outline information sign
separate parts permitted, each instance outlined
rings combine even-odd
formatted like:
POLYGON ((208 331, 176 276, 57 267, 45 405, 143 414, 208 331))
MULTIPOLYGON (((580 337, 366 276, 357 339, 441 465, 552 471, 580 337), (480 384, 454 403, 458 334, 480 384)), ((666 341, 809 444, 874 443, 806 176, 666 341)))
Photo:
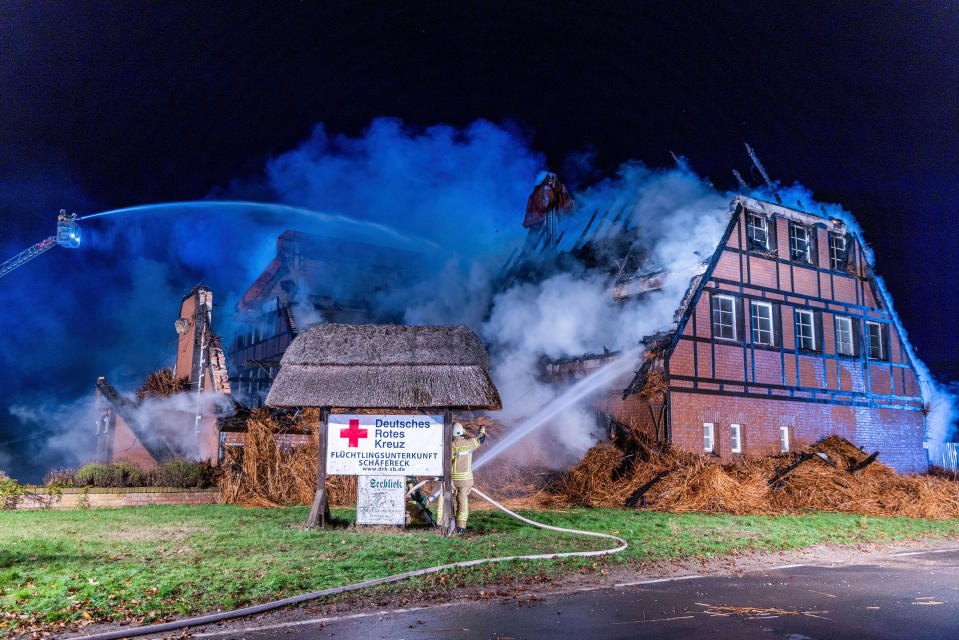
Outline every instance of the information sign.
POLYGON ((373 415, 333 414, 329 417, 327 433, 328 437, 326 473, 332 475, 440 476, 443 472, 443 417, 419 415, 373 415))

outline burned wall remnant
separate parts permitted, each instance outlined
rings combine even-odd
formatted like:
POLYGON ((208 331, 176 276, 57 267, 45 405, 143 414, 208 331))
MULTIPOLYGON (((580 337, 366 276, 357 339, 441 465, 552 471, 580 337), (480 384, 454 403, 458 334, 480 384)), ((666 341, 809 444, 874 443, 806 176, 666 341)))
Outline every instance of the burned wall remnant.
POLYGON ((101 377, 97 384, 98 413, 97 432, 97 460, 107 463, 122 460, 148 466, 173 458, 217 459, 220 435, 217 425, 217 403, 211 399, 210 394, 229 395, 231 390, 225 358, 219 338, 212 330, 213 291, 202 285, 197 285, 182 299, 179 316, 173 325, 178 335, 176 362, 172 372, 151 374, 154 389, 143 389, 135 401, 125 397, 101 377), (190 401, 162 403, 157 400, 157 396, 180 396, 191 395, 190 401))

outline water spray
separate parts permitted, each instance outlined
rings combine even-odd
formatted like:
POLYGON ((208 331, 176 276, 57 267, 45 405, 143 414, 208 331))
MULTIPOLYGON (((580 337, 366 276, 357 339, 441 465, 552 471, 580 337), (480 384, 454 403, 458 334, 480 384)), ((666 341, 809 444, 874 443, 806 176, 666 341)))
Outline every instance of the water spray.
POLYGON ((145 204, 104 211, 80 217, 80 221, 90 219, 121 214, 191 208, 196 209, 237 209, 260 210, 276 213, 294 214, 309 217, 325 223, 339 223, 358 229, 373 230, 391 237, 405 244, 424 244, 436 249, 440 249, 439 245, 424 238, 412 237, 386 225, 369 221, 359 220, 340 214, 334 214, 316 211, 302 207, 275 203, 234 200, 203 200, 199 201, 183 201, 145 204))
MULTIPOLYGON (((528 435, 541 427, 562 412, 573 407, 599 390, 606 388, 617 378, 633 369, 642 350, 635 349, 625 352, 575 383, 561 393, 532 416, 526 419, 486 451, 484 455, 474 463, 472 469, 477 470, 511 448, 528 435)), ((441 492, 438 490, 429 498, 428 502, 435 501, 441 492)))
POLYGON ((576 405, 594 393, 609 386, 617 378, 632 370, 635 366, 640 353, 639 349, 625 352, 572 385, 533 415, 526 419, 493 446, 474 464, 473 469, 478 469, 513 447, 517 443, 531 433, 544 425, 553 418, 576 405))

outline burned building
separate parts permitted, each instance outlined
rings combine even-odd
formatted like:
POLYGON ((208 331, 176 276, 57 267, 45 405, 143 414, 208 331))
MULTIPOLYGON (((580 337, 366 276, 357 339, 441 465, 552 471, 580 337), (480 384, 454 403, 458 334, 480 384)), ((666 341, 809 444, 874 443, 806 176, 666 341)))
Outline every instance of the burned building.
POLYGON ((175 368, 169 377, 175 386, 165 391, 196 394, 193 403, 184 403, 184 407, 154 407, 144 404, 142 395, 136 402, 122 395, 102 377, 97 382, 98 417, 97 422, 97 460, 106 463, 122 460, 148 466, 173 458, 215 459, 219 446, 219 430, 217 426, 215 406, 200 394, 207 392, 230 394, 231 390, 225 358, 219 338, 212 330, 212 291, 200 284, 182 299, 179 316, 174 325, 178 337, 175 368))
MULTIPOLYGON (((880 451, 880 460, 902 473, 926 470, 924 403, 913 358, 899 330, 900 325, 864 254, 863 241, 839 221, 739 195, 733 202, 730 220, 721 241, 698 275, 693 278, 668 331, 645 339, 645 357, 627 386, 610 389, 596 406, 612 428, 629 428, 644 434, 648 440, 729 461, 740 455, 780 453, 835 433, 864 448, 880 451)), ((607 353, 549 362, 546 369, 555 381, 563 383, 581 377, 616 355, 607 353)), ((617 296, 640 295, 657 287, 656 273, 620 271, 615 291, 617 296)), ((621 255, 627 255, 634 240, 612 237, 605 244, 620 242, 621 255)))
POLYGON ((276 256, 242 297, 237 306, 237 330, 229 349, 230 377, 234 384, 234 394, 240 401, 252 406, 261 406, 278 370, 280 359, 300 328, 319 321, 353 324, 398 322, 402 319, 384 312, 376 303, 414 278, 422 260, 416 252, 358 241, 307 234, 289 230, 278 236, 276 256))

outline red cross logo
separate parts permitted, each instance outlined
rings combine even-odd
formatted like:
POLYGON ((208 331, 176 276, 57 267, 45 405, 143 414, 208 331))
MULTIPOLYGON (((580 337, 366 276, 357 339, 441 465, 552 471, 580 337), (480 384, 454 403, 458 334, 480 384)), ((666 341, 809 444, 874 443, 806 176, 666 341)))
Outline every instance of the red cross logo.
POLYGON ((359 428, 359 419, 351 419, 349 429, 340 429, 340 438, 349 438, 348 447, 359 447, 359 438, 368 438, 368 430, 359 428))

